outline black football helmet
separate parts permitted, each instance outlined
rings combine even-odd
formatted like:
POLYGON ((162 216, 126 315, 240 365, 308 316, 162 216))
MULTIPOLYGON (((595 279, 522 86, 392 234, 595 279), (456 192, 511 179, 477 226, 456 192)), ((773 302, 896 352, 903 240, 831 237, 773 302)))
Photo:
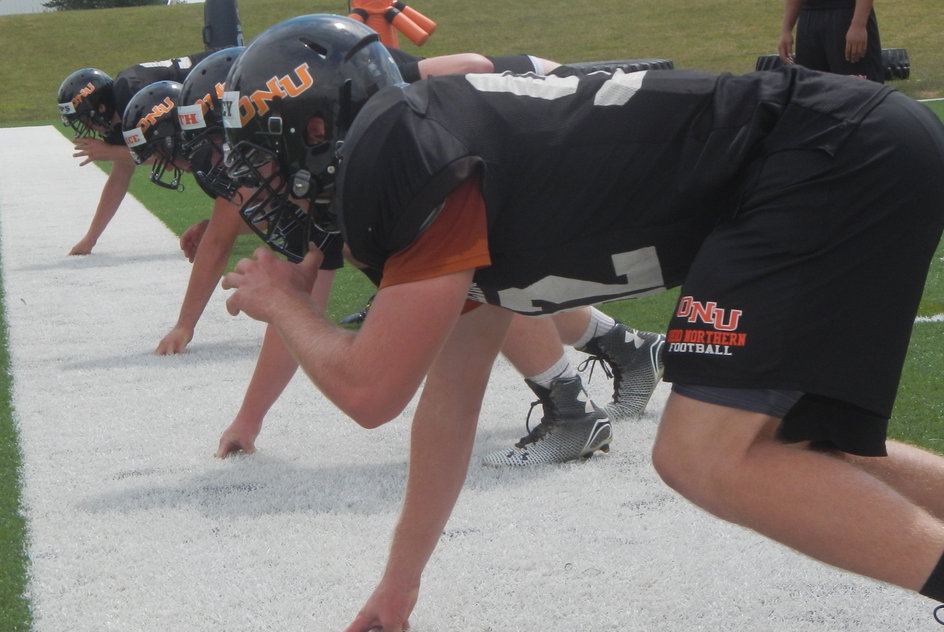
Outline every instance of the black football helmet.
POLYGON ((58 91, 57 100, 60 117, 64 125, 72 127, 78 138, 104 134, 91 126, 107 130, 112 128, 115 111, 113 80, 104 72, 95 68, 84 68, 75 71, 65 78, 58 91))
POLYGON ((400 73, 375 31, 352 19, 334 15, 317 14, 297 17, 273 26, 258 36, 235 62, 227 78, 223 104, 223 118, 227 141, 226 162, 230 177, 251 190, 240 211, 244 219, 270 247, 296 261, 305 256, 309 241, 317 241, 314 235, 339 232, 331 201, 338 162, 337 150, 356 114, 371 96, 384 87, 402 84, 400 73), (298 206, 299 200, 307 201, 307 213, 298 206))
POLYGON ((134 161, 139 165, 154 157, 150 178, 153 183, 171 189, 180 189, 181 170, 174 162, 181 159, 179 137, 175 110, 181 89, 181 83, 169 81, 159 81, 146 86, 135 94, 127 105, 122 120, 123 136, 134 161), (169 182, 164 181, 163 177, 168 166, 173 168, 173 176, 169 182))
POLYGON ((215 52, 197 64, 183 81, 177 105, 177 120, 180 128, 181 152, 183 158, 190 161, 193 175, 203 190, 211 196, 233 199, 238 187, 227 175, 223 159, 222 147, 224 134, 220 99, 223 95, 226 76, 234 63, 246 47, 232 47, 215 52))

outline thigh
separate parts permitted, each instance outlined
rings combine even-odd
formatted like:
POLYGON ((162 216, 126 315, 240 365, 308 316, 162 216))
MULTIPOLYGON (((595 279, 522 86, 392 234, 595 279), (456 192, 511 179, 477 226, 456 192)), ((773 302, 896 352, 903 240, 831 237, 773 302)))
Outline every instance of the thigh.
POLYGON ((667 401, 660 423, 652 457, 657 464, 682 464, 696 481, 705 476, 702 472, 709 472, 719 465, 736 461, 759 441, 774 441, 778 419, 760 413, 708 403, 672 391, 667 401))

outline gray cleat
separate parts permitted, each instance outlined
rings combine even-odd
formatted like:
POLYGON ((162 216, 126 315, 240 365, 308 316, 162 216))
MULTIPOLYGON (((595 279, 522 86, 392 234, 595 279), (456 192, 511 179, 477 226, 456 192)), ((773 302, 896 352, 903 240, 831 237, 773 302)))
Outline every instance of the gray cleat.
POLYGON ((483 457, 483 464, 494 466, 521 466, 533 464, 560 463, 590 457, 597 449, 607 453, 612 436, 611 425, 604 412, 591 401, 584 390, 579 376, 563 378, 554 381, 549 390, 527 380, 525 381, 539 399, 531 407, 542 404, 544 415, 539 425, 535 427, 512 448, 493 452, 483 457))
POLYGON ((618 322, 611 331, 592 340, 579 350, 592 355, 580 365, 580 370, 584 370, 588 363, 600 362, 606 375, 614 380, 613 400, 603 408, 613 422, 641 416, 664 372, 662 356, 665 338, 662 334, 635 330, 618 322))

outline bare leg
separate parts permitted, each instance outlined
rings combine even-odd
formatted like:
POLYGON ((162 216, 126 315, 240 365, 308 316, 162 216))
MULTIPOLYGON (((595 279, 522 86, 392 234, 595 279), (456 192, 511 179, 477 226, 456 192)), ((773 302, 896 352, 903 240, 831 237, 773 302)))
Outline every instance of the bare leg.
POLYGON ((840 453, 840 458, 880 479, 919 506, 924 508, 940 520, 944 520, 944 458, 913 446, 895 441, 887 441, 888 457, 880 458, 862 457, 840 453))
POLYGON ((583 336, 589 325, 590 321, 590 313, 592 308, 587 307, 578 309, 559 312, 553 316, 553 320, 558 330, 559 335, 562 342, 567 345, 572 345, 583 336))
POLYGON ((555 364, 560 360, 564 352, 554 321, 548 318, 514 315, 501 352, 524 377, 536 376, 555 364))
MULTIPOLYGON (((654 466, 666 482, 688 499, 721 518, 746 526, 825 563, 917 591, 923 586, 944 550, 944 524, 886 482, 850 463, 799 444, 782 444, 773 435, 779 420, 763 415, 699 402, 673 393, 666 407, 653 453, 654 466)), ((932 473, 939 465, 929 468, 907 454, 898 454, 885 464, 885 480, 899 479, 914 471, 932 473)))

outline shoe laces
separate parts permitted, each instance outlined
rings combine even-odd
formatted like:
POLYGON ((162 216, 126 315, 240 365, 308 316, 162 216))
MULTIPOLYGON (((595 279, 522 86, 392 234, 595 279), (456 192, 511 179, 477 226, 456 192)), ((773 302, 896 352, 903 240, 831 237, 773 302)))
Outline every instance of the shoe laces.
POLYGON ((621 371, 610 359, 602 355, 590 355, 581 362, 577 367, 578 371, 585 372, 589 366, 589 371, 587 379, 587 384, 591 384, 594 369, 599 363, 607 379, 614 379, 614 399, 618 392, 621 382, 621 371))
POLYGON ((532 429, 530 426, 530 417, 535 407, 544 403, 541 399, 532 401, 526 418, 526 425, 527 435, 519 440, 520 441, 514 445, 518 448, 523 448, 527 445, 534 443, 544 438, 554 422, 548 422, 547 417, 542 417, 541 422, 532 429))
POLYGON ((601 365, 602 369, 608 379, 613 377, 613 371, 609 361, 603 355, 590 355, 581 362, 577 367, 578 371, 583 372, 589 367, 590 371, 588 375, 587 383, 589 384, 592 379, 593 371, 597 364, 601 365))
POLYGON ((933 611, 933 617, 938 624, 944 625, 944 604, 935 607, 933 611))

